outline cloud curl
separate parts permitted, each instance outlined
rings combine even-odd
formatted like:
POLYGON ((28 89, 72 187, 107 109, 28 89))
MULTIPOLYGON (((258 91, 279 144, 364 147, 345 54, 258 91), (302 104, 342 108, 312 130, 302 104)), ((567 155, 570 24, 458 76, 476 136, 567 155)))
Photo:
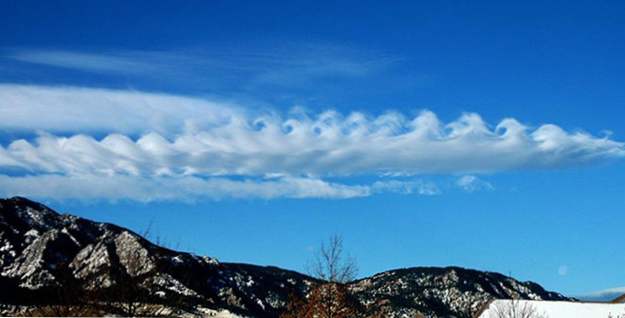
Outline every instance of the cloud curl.
MULTIPOLYGON (((344 114, 334 111, 312 113, 296 108, 289 112, 253 111, 244 107, 197 98, 161 94, 85 88, 0 85, 0 130, 37 132, 35 138, 19 138, 0 145, 0 171, 5 189, 13 188, 34 178, 60 185, 62 177, 77 184, 95 178, 120 182, 139 191, 135 196, 141 199, 149 181, 164 188, 181 186, 182 181, 191 189, 203 189, 222 197, 228 188, 234 198, 239 192, 265 198, 281 197, 359 197, 381 192, 415 193, 425 195, 439 193, 438 188, 421 182, 393 180, 393 176, 413 176, 433 174, 469 174, 457 181, 457 186, 469 191, 490 186, 473 174, 524 169, 550 169, 625 157, 625 145, 606 136, 598 137, 582 131, 568 131, 552 123, 533 127, 508 117, 493 125, 487 123, 476 113, 467 113, 450 122, 442 122, 432 111, 424 110, 412 117, 396 112, 388 112, 375 116, 358 112, 344 114), (361 188, 323 181, 327 178, 349 178, 356 176, 369 176, 389 178, 361 188), (16 185, 10 188, 8 180, 14 180, 16 185), (267 191, 255 187, 267 187, 267 191)), ((185 193, 181 197, 202 197, 197 194, 185 193)))

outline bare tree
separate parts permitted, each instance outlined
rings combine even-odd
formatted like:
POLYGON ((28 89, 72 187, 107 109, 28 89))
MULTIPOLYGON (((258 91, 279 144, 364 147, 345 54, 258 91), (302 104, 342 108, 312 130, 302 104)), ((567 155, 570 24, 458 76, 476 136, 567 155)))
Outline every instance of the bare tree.
POLYGON ((489 317, 492 318, 547 318, 546 314, 538 312, 537 308, 528 301, 523 301, 516 299, 510 299, 512 300, 500 301, 496 302, 490 311, 489 317))
POLYGON ((354 279, 357 272, 357 267, 354 259, 344 255, 343 241, 341 237, 333 234, 327 242, 322 243, 309 266, 309 273, 321 281, 311 289, 306 299, 292 298, 287 306, 287 312, 280 317, 285 318, 346 318, 363 317, 363 311, 359 302, 350 295, 346 283, 354 279))
POLYGON ((343 284, 352 280, 356 277, 358 270, 356 262, 354 258, 344 255, 343 240, 341 236, 337 235, 332 235, 327 242, 322 243, 320 248, 315 255, 312 263, 309 267, 309 274, 319 279, 327 282, 343 284))

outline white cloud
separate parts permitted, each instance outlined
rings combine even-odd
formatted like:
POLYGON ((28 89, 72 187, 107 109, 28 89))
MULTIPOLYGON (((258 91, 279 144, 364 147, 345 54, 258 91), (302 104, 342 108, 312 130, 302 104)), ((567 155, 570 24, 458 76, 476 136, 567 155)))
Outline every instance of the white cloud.
POLYGON ((243 198, 254 198, 271 199, 280 197, 287 198, 347 198, 360 197, 369 195, 369 188, 365 186, 350 186, 325 182, 317 179, 299 178, 284 178, 273 180, 233 180, 225 178, 214 178, 204 179, 190 176, 182 177, 137 177, 117 175, 108 177, 91 175, 77 176, 45 175, 16 177, 0 175, 0 196, 8 197, 13 196, 23 196, 59 200, 73 199, 82 200, 131 200, 144 202, 181 200, 186 201, 194 201, 204 199, 243 198))
POLYGON ((145 189, 145 180, 156 180, 154 184, 192 181, 204 187, 221 187, 235 192, 234 178, 263 178, 279 176, 276 180, 236 183, 259 197, 285 196, 290 197, 352 197, 387 191, 421 194, 436 194, 440 192, 436 185, 421 181, 398 181, 393 176, 468 173, 456 185, 468 191, 492 189, 492 185, 473 174, 519 169, 545 169, 625 157, 624 144, 605 137, 596 137, 583 132, 568 132, 557 126, 549 124, 531 128, 513 119, 505 119, 493 127, 484 122, 477 114, 465 114, 450 123, 441 122, 433 112, 424 111, 412 118, 393 112, 372 116, 358 112, 343 114, 332 111, 311 114, 297 109, 285 114, 272 111, 260 112, 205 99, 148 93, 86 88, 0 85, 0 130, 38 132, 37 138, 12 140, 0 147, 0 173, 5 172, 5 182, 31 180, 6 177, 7 171, 51 178, 98 178, 116 180, 138 180, 134 187, 145 189), (358 190, 340 183, 331 184, 322 180, 328 177, 344 178, 358 175, 389 177, 358 190), (303 192, 308 185, 298 188, 299 181, 316 182, 313 193, 303 192), (270 195, 257 190, 256 186, 271 189, 270 195), (284 189, 287 185, 300 190, 290 193, 284 189))
POLYGON ((143 202, 160 201, 194 201, 206 199, 215 200, 236 198, 248 199, 303 198, 344 199, 371 196, 372 194, 389 193, 432 195, 440 193, 435 185, 412 181, 402 185, 398 180, 391 186, 387 187, 378 182, 368 185, 348 185, 311 178, 303 178, 285 177, 237 180, 223 177, 201 178, 192 176, 172 177, 139 177, 123 175, 104 176, 86 175, 58 175, 12 176, 0 175, 0 197, 22 196, 56 200, 106 200, 110 201, 131 200, 143 202))
POLYGON ((461 177, 456 180, 456 186, 467 192, 472 192, 481 191, 488 190, 486 191, 494 190, 494 186, 490 183, 472 175, 466 175, 461 177))
POLYGON ((162 94, 131 91, 57 86, 59 87, 0 84, 0 129, 28 131, 75 132, 91 133, 96 132, 104 133, 113 132, 128 134, 134 134, 152 131, 164 134, 174 134, 198 125, 219 125, 233 118, 243 118, 242 110, 231 104, 224 102, 217 103, 202 99, 162 94))
POLYGON ((138 76, 149 79, 169 79, 173 78, 177 81, 183 80, 187 83, 192 82, 208 82, 212 85, 228 84, 248 87, 269 85, 283 87, 307 86, 311 81, 330 77, 337 78, 349 78, 364 77, 383 70, 399 60, 382 54, 338 46, 306 44, 301 44, 277 45, 266 49, 255 47, 242 51, 238 48, 206 51, 199 50, 149 51, 118 50, 103 52, 33 49, 17 49, 0 51, 0 57, 34 65, 50 66, 99 74, 129 76, 138 76))
POLYGON ((437 195, 441 193, 441 191, 435 183, 431 182, 427 182, 420 180, 407 181, 393 180, 386 180, 384 181, 377 181, 372 184, 371 188, 374 193, 383 193, 388 192, 392 193, 407 194, 430 195, 437 195))
POLYGON ((10 58, 22 62, 74 69, 96 72, 110 73, 137 74, 157 71, 154 64, 148 63, 133 54, 126 53, 108 54, 99 54, 57 50, 18 50, 5 55, 10 58))
POLYGON ((33 87, 0 85, 0 129, 75 132, 66 138, 42 132, 34 141, 16 140, 0 150, 0 162, 16 161, 30 171, 48 173, 91 172, 154 175, 158 174, 245 175, 263 176, 269 174, 336 176, 368 174, 476 173, 528 168, 547 168, 586 163, 595 160, 624 157, 625 151, 623 143, 581 132, 568 132, 557 126, 548 124, 532 129, 513 119, 504 119, 492 129, 476 114, 465 114, 453 122, 442 123, 433 112, 424 111, 414 118, 391 112, 375 117, 356 112, 344 115, 333 111, 310 115, 303 112, 290 113, 285 117, 275 113, 257 113, 201 99, 158 94, 94 89, 33 87), (97 140, 89 136, 93 130, 110 133, 103 138, 97 140), (131 133, 142 136, 138 138, 127 137, 131 133))

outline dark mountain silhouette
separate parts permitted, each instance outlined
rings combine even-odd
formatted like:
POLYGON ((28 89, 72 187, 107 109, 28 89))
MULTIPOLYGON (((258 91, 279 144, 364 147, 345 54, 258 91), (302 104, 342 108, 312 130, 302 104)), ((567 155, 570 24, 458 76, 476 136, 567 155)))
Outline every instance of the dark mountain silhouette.
MULTIPOLYGON (((41 204, 19 197, 0 200, 0 301, 3 305, 5 314, 25 313, 28 308, 37 308, 45 305, 85 303, 103 306, 101 310, 129 314, 129 310, 150 304, 202 315, 215 315, 220 311, 248 317, 276 317, 284 310, 290 295, 303 297, 318 280, 309 276, 280 268, 220 262, 214 258, 176 251, 156 245, 130 230, 111 224, 95 222, 71 215, 62 215, 41 204)), ((444 268, 419 267, 389 271, 348 283, 349 291, 365 306, 386 306, 390 317, 414 316, 418 314, 437 317, 466 317, 492 298, 515 298, 551 300, 569 300, 565 296, 545 290, 537 284, 530 282, 520 282, 500 274, 453 267, 444 268)))

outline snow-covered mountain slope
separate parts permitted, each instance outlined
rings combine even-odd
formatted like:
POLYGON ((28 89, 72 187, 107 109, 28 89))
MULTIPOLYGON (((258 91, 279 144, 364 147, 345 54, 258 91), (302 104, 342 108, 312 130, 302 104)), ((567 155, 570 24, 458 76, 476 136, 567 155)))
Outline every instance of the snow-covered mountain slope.
POLYGON ((358 298, 365 303, 382 302, 393 308, 393 317, 402 317, 401 314, 406 314, 410 317, 414 317, 417 312, 427 316, 442 317, 471 317, 492 299, 513 298, 541 300, 575 300, 557 293, 546 291, 538 284, 531 282, 520 282, 512 278, 496 273, 479 271, 455 267, 438 268, 432 267, 418 267, 384 272, 352 283, 351 288, 358 298))
MULTIPOLYGON (((17 197, 0 201, 0 287, 0 304, 39 305, 46 302, 75 301, 73 295, 88 295, 99 302, 118 303, 129 301, 206 310, 227 311, 240 316, 255 317, 277 317, 284 309, 291 294, 303 296, 317 280, 303 274, 274 267, 266 267, 244 264, 222 263, 213 258, 175 251, 155 245, 134 232, 111 224, 95 222, 70 215, 62 215, 41 204, 17 197)), ((434 317, 466 317, 469 311, 475 311, 490 299, 513 297, 541 300, 563 300, 568 299, 559 294, 546 291, 536 284, 530 282, 522 283, 499 274, 455 268, 412 268, 385 272, 348 284, 349 290, 368 307, 385 307, 388 317, 401 317, 405 313, 413 317, 418 313, 434 317)))
POLYGON ((61 215, 42 205, 23 198, 0 200, 0 273, 2 280, 4 302, 33 302, 32 294, 42 294, 38 300, 55 299, 56 288, 63 285, 92 290, 110 290, 123 298, 134 297, 156 302, 160 298, 183 298, 184 302, 211 308, 222 308, 238 313, 255 316, 275 316, 284 305, 291 292, 303 293, 314 280, 304 275, 273 267, 265 267, 243 264, 221 263, 214 258, 178 252, 157 246, 131 231, 111 224, 99 223, 68 215, 61 215), (139 288, 130 288, 129 284, 137 285, 139 288), (129 289, 133 295, 124 295, 129 289))
POLYGON ((570 318, 574 317, 593 318, 621 318, 625 317, 625 304, 619 303, 579 302, 547 301, 526 300, 494 300, 477 318, 491 318, 502 317, 501 313, 517 312, 517 316, 529 317, 570 318), (536 313, 531 316, 530 313, 536 313))

